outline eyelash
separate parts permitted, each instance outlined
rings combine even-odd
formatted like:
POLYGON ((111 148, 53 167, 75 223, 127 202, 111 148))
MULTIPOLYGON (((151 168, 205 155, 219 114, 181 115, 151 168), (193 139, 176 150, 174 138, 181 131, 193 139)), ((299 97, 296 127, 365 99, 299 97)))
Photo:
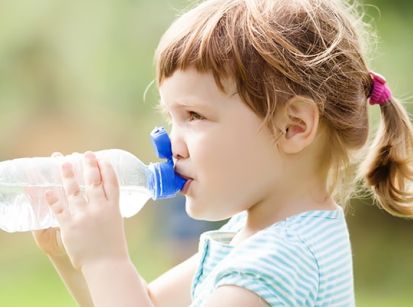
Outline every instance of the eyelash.
MULTIPOLYGON (((205 117, 196 112, 192 111, 187 111, 186 114, 188 115, 189 119, 189 121, 200 120, 205 120, 205 117), (194 119, 190 119, 194 116, 197 117, 194 119)), ((161 113, 169 124, 171 124, 172 123, 171 118, 169 114, 166 110, 159 106, 157 106, 156 109, 157 112, 161 113)))
POLYGON ((198 118, 194 119, 193 119, 189 121, 200 120, 204 120, 205 118, 203 116, 196 112, 192 111, 189 111, 187 112, 190 118, 194 115, 196 115, 194 116, 198 118))

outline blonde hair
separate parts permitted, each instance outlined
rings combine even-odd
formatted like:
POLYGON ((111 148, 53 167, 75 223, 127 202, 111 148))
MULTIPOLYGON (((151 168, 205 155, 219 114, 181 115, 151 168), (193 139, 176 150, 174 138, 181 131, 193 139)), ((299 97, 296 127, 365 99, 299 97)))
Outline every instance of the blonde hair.
POLYGON ((272 131, 276 130, 274 119, 278 108, 291 98, 297 96, 312 100, 320 110, 320 121, 328 137, 321 171, 325 173, 330 192, 344 207, 356 190, 357 183, 361 181, 372 191, 372 195, 379 205, 393 215, 408 217, 413 217, 413 205, 412 184, 413 130, 408 115, 402 105, 395 99, 381 107, 381 124, 374 140, 369 142, 368 97, 372 87, 372 77, 363 56, 367 51, 364 36, 368 27, 362 20, 357 5, 337 0, 208 0, 199 4, 178 18, 163 35, 155 54, 158 87, 177 70, 184 70, 191 66, 202 72, 212 73, 219 88, 225 92, 222 80, 227 77, 234 81, 241 99, 255 112, 272 131))

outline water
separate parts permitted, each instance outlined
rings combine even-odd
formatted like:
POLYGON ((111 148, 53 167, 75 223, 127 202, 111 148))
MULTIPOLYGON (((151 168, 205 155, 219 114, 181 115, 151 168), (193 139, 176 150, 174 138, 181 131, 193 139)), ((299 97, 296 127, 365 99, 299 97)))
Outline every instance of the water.
MULTIPOLYGON (((58 224, 48 206, 44 196, 45 191, 50 190, 55 190, 60 196, 64 196, 63 187, 56 185, 10 185, 2 183, 0 186, 0 228, 8 232, 37 230, 52 227, 58 227, 58 224)), ((139 186, 120 186, 120 209, 122 217, 131 217, 141 210, 141 209, 151 197, 147 189, 139 186)), ((84 187, 81 186, 81 190, 84 191, 84 187)))

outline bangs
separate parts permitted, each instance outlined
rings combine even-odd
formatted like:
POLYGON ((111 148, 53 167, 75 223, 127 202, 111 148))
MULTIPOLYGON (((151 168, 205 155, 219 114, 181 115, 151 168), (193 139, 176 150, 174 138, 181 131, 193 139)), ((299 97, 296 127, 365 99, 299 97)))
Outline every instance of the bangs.
MULTIPOLYGON (((250 109, 264 120, 265 124, 272 126, 271 120, 277 109, 277 99, 286 100, 286 84, 282 74, 283 68, 282 61, 272 59, 275 54, 280 55, 285 48, 273 48, 274 42, 272 38, 268 41, 260 21, 261 17, 255 8, 248 7, 248 1, 231 0, 227 1, 217 0, 209 0, 202 3, 181 16, 172 24, 162 37, 155 53, 156 73, 156 78, 158 89, 164 79, 169 77, 177 70, 184 70, 192 66, 200 73, 207 72, 212 74, 218 87, 223 93, 228 94, 223 82, 228 79, 234 82, 236 87, 236 92, 250 109)), ((271 4, 275 6, 275 2, 271 4)))
POLYGON ((225 93, 222 79, 231 77, 235 79, 235 77, 240 75, 243 66, 240 60, 239 44, 244 45, 242 36, 237 27, 237 22, 241 17, 243 11, 239 5, 230 5, 234 2, 223 3, 220 1, 207 1, 183 15, 175 21, 163 36, 159 44, 155 54, 156 70, 157 75, 156 79, 159 86, 165 78, 169 77, 177 70, 184 70, 191 66, 200 72, 211 72, 213 75, 218 87, 225 93))

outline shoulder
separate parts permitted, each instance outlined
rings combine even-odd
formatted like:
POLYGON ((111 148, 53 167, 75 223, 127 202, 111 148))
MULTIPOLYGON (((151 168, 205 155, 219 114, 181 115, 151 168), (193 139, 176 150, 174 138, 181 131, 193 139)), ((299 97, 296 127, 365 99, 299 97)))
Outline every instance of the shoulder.
POLYGON ((300 305, 306 301, 315 299, 319 281, 319 274, 317 262, 313 254, 304 241, 299 238, 294 231, 291 231, 281 223, 272 226, 256 234, 235 248, 223 263, 215 279, 215 287, 234 285, 254 293, 272 305, 300 305))
POLYGON ((214 289, 211 296, 212 300, 220 294, 254 295, 257 301, 263 301, 272 306, 286 305, 290 306, 315 304, 321 286, 325 283, 322 279, 326 272, 325 264, 322 262, 327 252, 330 256, 326 261, 330 262, 332 254, 341 253, 347 249, 337 248, 343 244, 348 245, 346 224, 340 209, 335 211, 308 211, 288 218, 272 225, 258 232, 238 245, 231 247, 227 245, 230 237, 244 226, 247 214, 240 214, 230 219, 228 223, 219 230, 211 233, 204 237, 208 244, 207 254, 213 254, 218 250, 220 255, 227 255, 214 259, 222 259, 216 265, 210 286, 214 289))

